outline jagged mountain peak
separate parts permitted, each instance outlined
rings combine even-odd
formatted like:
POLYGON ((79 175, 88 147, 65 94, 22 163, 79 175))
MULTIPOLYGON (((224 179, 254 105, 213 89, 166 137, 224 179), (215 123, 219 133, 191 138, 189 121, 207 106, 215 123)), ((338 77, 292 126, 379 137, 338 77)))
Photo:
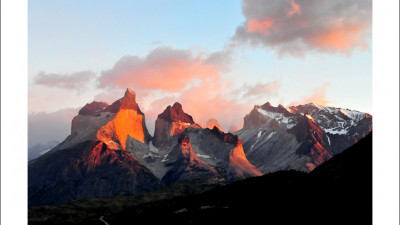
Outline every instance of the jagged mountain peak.
POLYGON ((128 88, 127 88, 125 92, 125 95, 123 96, 131 95, 135 96, 136 94, 132 89, 128 88))
POLYGON ((170 104, 162 113, 158 115, 158 118, 171 122, 175 122, 194 123, 192 116, 184 112, 183 109, 182 105, 178 102, 175 102, 171 108, 170 104))
POLYGON ((121 110, 126 109, 131 109, 136 110, 139 114, 143 115, 136 101, 136 93, 132 90, 128 88, 127 89, 125 92, 124 97, 121 98, 110 105, 105 109, 102 111, 116 113, 121 110))
POLYGON ((277 107, 273 106, 268 102, 264 104, 260 106, 261 107, 255 106, 256 111, 257 110, 261 110, 259 109, 271 112, 283 113, 286 114, 290 113, 289 110, 286 109, 283 105, 279 104, 277 107))
POLYGON ((280 104, 279 103, 278 108, 286 109, 282 104, 280 104))
POLYGON ((266 108, 271 107, 271 106, 270 102, 266 102, 265 104, 261 105, 261 108, 266 108))
POLYGON ((182 106, 179 102, 175 102, 173 106, 169 105, 163 112, 164 113, 159 114, 155 124, 154 143, 155 146, 159 146, 162 142, 167 141, 173 136, 180 133, 189 127, 197 128, 201 128, 200 125, 196 124, 193 119, 192 116, 184 112, 182 106))
POLYGON ((123 109, 133 109, 137 111, 141 111, 140 110, 136 101, 136 96, 135 92, 128 88, 127 89, 124 95, 124 96, 121 100, 120 110, 123 109))
POLYGON ((182 106, 179 102, 175 102, 172 107, 173 110, 180 111, 182 110, 183 112, 182 106))
POLYGON ((305 104, 305 106, 310 106, 318 108, 320 108, 320 106, 319 105, 312 102, 305 104))

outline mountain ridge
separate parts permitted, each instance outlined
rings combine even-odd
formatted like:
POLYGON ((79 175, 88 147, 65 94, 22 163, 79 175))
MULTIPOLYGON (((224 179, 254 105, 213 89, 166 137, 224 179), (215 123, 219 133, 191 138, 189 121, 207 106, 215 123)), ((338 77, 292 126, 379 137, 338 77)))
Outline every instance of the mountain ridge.
POLYGON ((155 125, 154 138, 149 134, 145 122, 145 115, 140 109, 135 92, 128 88, 123 97, 109 105, 103 102, 93 102, 85 105, 73 119, 71 125, 71 134, 62 142, 42 156, 28 162, 28 185, 29 205, 57 204, 75 199, 109 196, 117 194, 141 194, 154 191, 172 183, 189 181, 193 179, 202 179, 224 183, 229 183, 281 170, 295 170, 310 172, 372 131, 372 116, 368 114, 349 110, 336 109, 309 104, 286 108, 281 105, 274 107, 268 102, 260 106, 256 105, 250 113, 245 116, 243 129, 233 134, 223 132, 215 119, 210 119, 204 124, 197 124, 191 115, 187 114, 179 102, 167 106, 163 112, 158 115, 155 125), (347 131, 346 135, 334 133, 347 131), (329 134, 328 129, 336 131, 329 134), (329 123, 330 117, 333 122, 329 123))

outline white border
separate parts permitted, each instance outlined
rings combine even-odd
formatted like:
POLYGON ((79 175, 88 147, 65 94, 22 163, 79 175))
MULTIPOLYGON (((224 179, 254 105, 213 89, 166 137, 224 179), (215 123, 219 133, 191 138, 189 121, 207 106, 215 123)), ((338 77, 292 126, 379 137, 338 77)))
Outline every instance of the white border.
POLYGON ((375 0, 373 3, 373 117, 373 182, 373 224, 399 225, 399 10, 399 0, 375 0))
MULTIPOLYGON (((1 224, 27 224, 27 219, 27 14, 27 1, 17 0, 1 0, 1 7, 1 139, 1 224)), ((399 85, 399 0, 375 0, 373 6, 373 88, 374 164, 374 196, 373 200, 374 224, 399 224, 399 85)))
POLYGON ((17 0, 2 0, 1 3, 1 224, 27 224, 27 15, 27 1, 17 0))

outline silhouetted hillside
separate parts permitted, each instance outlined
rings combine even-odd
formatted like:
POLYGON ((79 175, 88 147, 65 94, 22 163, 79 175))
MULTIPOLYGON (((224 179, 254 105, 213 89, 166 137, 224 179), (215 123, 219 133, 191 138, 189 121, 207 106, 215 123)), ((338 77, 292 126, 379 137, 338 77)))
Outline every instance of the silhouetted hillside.
POLYGON ((272 222, 272 224, 372 224, 372 133, 348 149, 334 157, 309 174, 293 171, 282 171, 233 183, 201 194, 161 201, 138 206, 104 219, 111 224, 128 224, 130 220, 137 222, 142 221, 150 224, 158 222, 166 223, 195 224, 203 224, 213 222, 223 223, 254 222, 265 224, 272 222))
MULTIPOLYGON (((306 173, 294 171, 281 171, 259 177, 251 178, 216 188, 200 194, 195 194, 156 201, 157 197, 141 203, 128 205, 117 209, 110 207, 102 209, 104 214, 99 209, 87 219, 81 218, 75 222, 86 224, 105 224, 97 218, 104 215, 103 220, 112 225, 117 224, 211 224, 220 223, 227 224, 231 223, 262 224, 372 224, 372 134, 369 134, 347 150, 335 156, 310 173, 306 173)), ((56 214, 57 221, 61 224, 66 221, 74 221, 74 214, 78 214, 79 204, 84 205, 81 209, 90 209, 90 204, 96 205, 94 200, 76 202, 74 208, 70 207, 69 215, 61 206, 49 208, 40 208, 30 209, 30 216, 34 214, 35 218, 30 217, 30 224, 45 224, 43 217, 56 214), (41 219, 37 216, 42 215, 41 219)), ((114 198, 107 198, 107 205, 118 204, 122 198, 118 196, 114 198)), ((47 220, 47 224, 54 224, 52 220, 47 220)), ((81 210, 80 215, 85 212, 81 210)))

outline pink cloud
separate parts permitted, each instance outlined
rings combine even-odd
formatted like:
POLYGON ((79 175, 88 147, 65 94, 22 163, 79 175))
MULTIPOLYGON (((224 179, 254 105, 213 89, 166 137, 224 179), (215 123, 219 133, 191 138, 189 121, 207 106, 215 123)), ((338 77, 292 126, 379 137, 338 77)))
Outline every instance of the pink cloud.
POLYGON ((303 97, 302 99, 290 103, 289 106, 296 106, 302 104, 306 104, 311 102, 322 106, 326 106, 333 102, 326 98, 326 93, 325 95, 326 89, 331 85, 328 83, 324 83, 321 87, 314 90, 312 95, 308 97, 303 97))
POLYGON ((249 43, 255 46, 266 47, 274 50, 281 54, 289 54, 297 56, 301 56, 310 51, 327 52, 339 52, 347 54, 356 49, 361 50, 365 50, 371 37, 372 9, 372 4, 371 0, 347 0, 325 1, 303 0, 243 0, 242 11, 246 19, 244 23, 236 28, 236 32, 232 39, 237 43, 249 43))
POLYGON ((288 12, 287 16, 290 18, 296 14, 299 15, 301 14, 301 8, 299 4, 298 4, 293 0, 291 2, 291 8, 288 12))
POLYGON ((263 21, 255 20, 249 20, 247 23, 247 31, 251 33, 254 32, 258 32, 262 34, 267 35, 270 33, 269 30, 272 26, 274 24, 274 20, 270 19, 269 21, 268 19, 263 21))
POLYGON ((126 56, 122 58, 116 63, 112 69, 103 72, 99 79, 100 87, 119 87, 121 88, 130 87, 134 89, 159 90, 170 92, 178 92, 182 90, 189 84, 195 80, 203 80, 218 77, 218 73, 223 69, 218 63, 223 62, 224 54, 220 55, 212 54, 208 57, 197 57, 193 56, 192 52, 188 50, 179 50, 168 47, 161 47, 154 50, 144 58, 133 56, 126 56))
POLYGON ((334 49, 344 52, 349 49, 353 46, 358 46, 362 49, 365 49, 367 45, 363 40, 363 33, 364 27, 356 25, 352 26, 340 24, 335 26, 333 25, 332 29, 324 31, 325 32, 320 32, 314 36, 310 37, 307 42, 310 46, 318 46, 322 49, 328 51, 334 49))
POLYGON ((214 80, 212 81, 203 81, 196 87, 191 88, 183 92, 179 99, 183 106, 185 111, 193 116, 194 120, 199 123, 204 122, 211 118, 215 118, 220 124, 223 130, 226 131, 233 126, 242 127, 243 121, 243 117, 251 110, 253 103, 251 102, 241 103, 231 96, 228 97, 222 93, 223 86, 222 82, 218 80, 214 80))

